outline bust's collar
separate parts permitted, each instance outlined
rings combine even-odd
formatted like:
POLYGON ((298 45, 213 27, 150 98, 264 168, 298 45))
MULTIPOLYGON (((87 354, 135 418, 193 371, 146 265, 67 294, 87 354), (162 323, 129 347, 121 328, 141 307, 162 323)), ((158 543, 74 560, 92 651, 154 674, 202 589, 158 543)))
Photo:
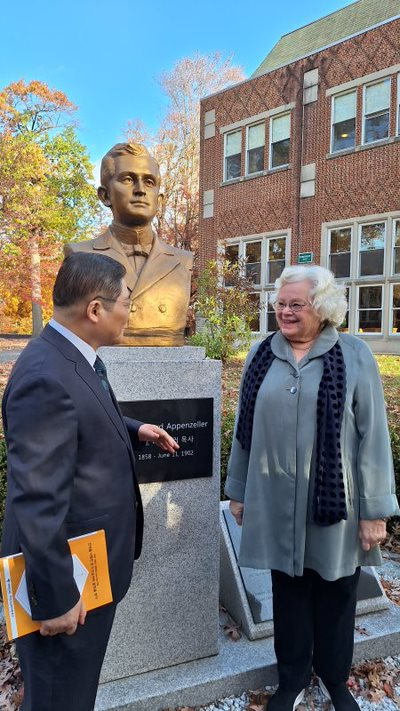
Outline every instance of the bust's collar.
POLYGON ((139 245, 144 249, 151 247, 154 240, 154 234, 152 229, 142 228, 137 229, 125 226, 113 221, 109 228, 114 237, 121 243, 131 245, 139 245))

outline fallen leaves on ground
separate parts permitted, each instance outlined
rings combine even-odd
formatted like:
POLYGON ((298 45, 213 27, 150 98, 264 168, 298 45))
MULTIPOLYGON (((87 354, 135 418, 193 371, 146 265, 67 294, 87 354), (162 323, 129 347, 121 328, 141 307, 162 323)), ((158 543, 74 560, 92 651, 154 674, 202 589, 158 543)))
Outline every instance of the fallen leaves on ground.
POLYGON ((238 641, 241 637, 240 624, 236 623, 224 607, 220 604, 220 613, 222 621, 221 626, 223 630, 225 635, 233 641, 238 641))
POLYGON ((400 607, 400 580, 388 580, 382 577, 380 580, 386 594, 389 599, 400 607))
POLYGON ((15 649, 15 645, 7 640, 5 625, 1 623, 0 628, 0 707, 1 711, 17 711, 20 707, 23 697, 23 682, 15 649))
POLYGON ((365 636, 369 636, 369 634, 366 629, 365 627, 362 627, 358 625, 355 625, 355 630, 360 634, 365 636))
POLYGON ((249 703, 246 707, 246 711, 264 711, 267 707, 268 701, 271 695, 263 690, 259 690, 255 691, 248 691, 249 699, 249 703))
POLYGON ((376 703, 381 701, 386 697, 391 699, 400 707, 400 697, 396 695, 395 687, 400 683, 400 671, 397 667, 386 660, 377 659, 370 661, 365 661, 352 668, 352 672, 348 682, 348 686, 355 695, 376 703))

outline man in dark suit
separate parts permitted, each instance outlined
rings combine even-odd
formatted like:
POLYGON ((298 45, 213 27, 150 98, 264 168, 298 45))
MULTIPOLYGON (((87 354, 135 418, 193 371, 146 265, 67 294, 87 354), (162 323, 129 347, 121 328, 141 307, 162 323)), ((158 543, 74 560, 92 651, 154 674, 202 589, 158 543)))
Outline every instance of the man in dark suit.
POLYGON ((113 212, 113 222, 105 231, 94 239, 66 245, 65 250, 66 255, 76 251, 104 254, 120 262, 126 269, 126 282, 131 291, 131 306, 125 337, 126 344, 142 346, 178 346, 184 344, 184 333, 190 296, 190 285, 193 262, 193 253, 174 247, 159 238, 153 231, 152 222, 158 208, 160 184, 160 173, 158 164, 143 145, 137 144, 120 143, 113 146, 103 158, 101 166, 101 185, 98 190, 99 199, 113 212))
POLYGON ((99 676, 117 604, 126 593, 130 583, 134 557, 138 557, 141 548, 143 517, 139 488, 135 479, 133 445, 148 439, 171 453, 178 447, 173 439, 158 427, 123 418, 107 379, 104 365, 95 354, 98 347, 119 342, 128 316, 130 299, 123 266, 106 256, 80 253, 67 258, 60 268, 53 291, 54 316, 39 338, 31 341, 16 362, 3 398, 3 418, 8 450, 8 488, 2 548, 3 556, 23 551, 25 557, 28 592, 33 619, 41 621, 40 631, 16 640, 25 686, 23 711, 91 711, 94 705, 99 676), (106 534, 113 603, 86 614, 72 571, 72 560, 67 539, 103 528, 106 534))

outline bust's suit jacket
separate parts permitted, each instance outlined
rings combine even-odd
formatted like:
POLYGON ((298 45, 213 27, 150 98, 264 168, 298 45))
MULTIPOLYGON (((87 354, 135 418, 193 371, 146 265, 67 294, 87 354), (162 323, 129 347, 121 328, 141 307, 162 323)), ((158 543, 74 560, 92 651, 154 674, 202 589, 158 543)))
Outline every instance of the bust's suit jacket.
POLYGON ((183 338, 190 296, 190 286, 193 258, 193 253, 172 246, 155 236, 151 251, 138 277, 119 242, 108 229, 94 239, 77 243, 71 243, 65 246, 65 255, 78 251, 93 252, 106 255, 123 264, 126 269, 126 283, 132 291, 131 308, 126 335, 145 339, 153 337, 166 340, 158 345, 174 345, 174 337, 183 338), (170 337, 171 343, 167 342, 170 337))
POLYGON ((33 619, 49 619, 63 614, 77 603, 79 594, 72 576, 72 563, 67 538, 105 528, 113 598, 116 603, 125 595, 130 583, 134 558, 140 553, 143 519, 139 489, 134 474, 134 457, 132 445, 140 423, 132 420, 125 422, 116 404, 102 387, 100 379, 78 349, 54 329, 47 325, 40 337, 30 342, 17 360, 3 398, 3 420, 8 449, 8 488, 2 548, 2 555, 23 551, 26 561, 28 591, 33 619))

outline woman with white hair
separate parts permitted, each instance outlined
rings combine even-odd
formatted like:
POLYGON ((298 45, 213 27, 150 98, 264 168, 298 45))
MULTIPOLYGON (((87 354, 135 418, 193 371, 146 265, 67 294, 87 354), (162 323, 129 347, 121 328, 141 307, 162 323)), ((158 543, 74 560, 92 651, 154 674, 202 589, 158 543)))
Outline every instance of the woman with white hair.
POLYGON ((240 566, 270 569, 272 578, 275 649, 278 667, 279 687, 268 703, 268 711, 291 711, 301 702, 313 669, 320 679, 321 690, 331 698, 335 711, 350 711, 359 707, 346 685, 352 660, 357 585, 362 565, 380 565, 379 545, 386 537, 386 517, 399 513, 395 492, 393 466, 382 386, 374 357, 366 344, 358 338, 336 331, 344 318, 347 306, 343 287, 335 283, 332 273, 319 266, 292 266, 284 269, 271 297, 280 329, 252 348, 245 365, 225 492, 230 499, 230 509, 238 524, 243 526, 239 559, 240 566))

